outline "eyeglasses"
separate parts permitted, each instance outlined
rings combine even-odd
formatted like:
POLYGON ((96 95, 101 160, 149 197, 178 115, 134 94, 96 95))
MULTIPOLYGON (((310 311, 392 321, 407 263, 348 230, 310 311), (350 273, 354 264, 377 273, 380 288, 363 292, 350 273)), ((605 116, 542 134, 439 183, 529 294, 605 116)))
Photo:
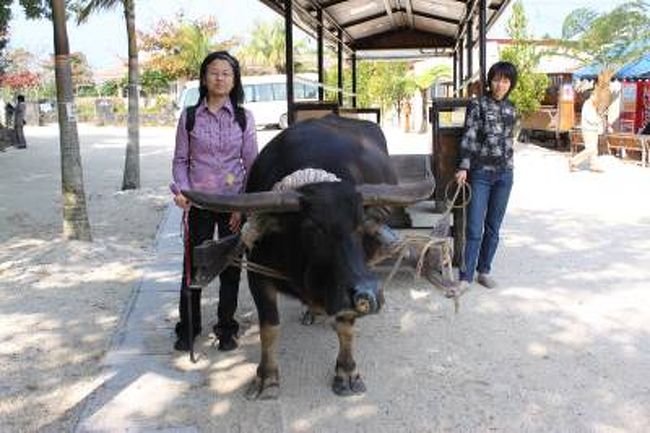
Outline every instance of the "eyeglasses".
POLYGON ((217 78, 221 78, 228 79, 233 77, 233 73, 232 72, 224 71, 222 72, 208 72, 209 75, 217 78))
POLYGON ((511 81, 508 77, 504 76, 499 76, 501 77, 494 77, 491 81, 492 84, 505 83, 503 84, 508 83, 508 85, 511 81))

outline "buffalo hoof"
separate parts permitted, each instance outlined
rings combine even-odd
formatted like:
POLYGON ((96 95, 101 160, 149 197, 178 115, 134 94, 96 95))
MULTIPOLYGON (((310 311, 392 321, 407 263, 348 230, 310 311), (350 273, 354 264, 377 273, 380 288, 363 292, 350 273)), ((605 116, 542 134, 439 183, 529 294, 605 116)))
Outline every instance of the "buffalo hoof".
POLYGON ((356 376, 343 377, 335 376, 332 387, 334 393, 340 396, 349 396, 362 394, 366 392, 366 388, 361 376, 357 374, 356 376))
POLYGON ((279 383, 277 379, 263 379, 256 377, 249 385, 245 393, 245 397, 249 400, 277 400, 280 394, 279 383))

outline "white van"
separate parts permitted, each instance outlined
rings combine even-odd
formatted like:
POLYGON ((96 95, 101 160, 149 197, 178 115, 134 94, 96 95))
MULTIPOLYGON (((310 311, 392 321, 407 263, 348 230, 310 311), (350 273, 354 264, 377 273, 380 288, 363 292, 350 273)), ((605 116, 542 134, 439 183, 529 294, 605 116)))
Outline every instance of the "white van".
MULTIPOLYGON (((287 128, 287 120, 286 75, 263 75, 261 76, 242 76, 242 82, 244 93, 244 106, 252 112, 256 122, 256 126, 262 127, 272 125, 278 125, 282 128, 287 128)), ((296 101, 318 101, 318 83, 313 80, 317 74, 299 74, 294 77, 294 97, 296 101)), ((178 103, 177 119, 186 107, 196 104, 199 96, 199 84, 198 79, 185 84, 178 103)))

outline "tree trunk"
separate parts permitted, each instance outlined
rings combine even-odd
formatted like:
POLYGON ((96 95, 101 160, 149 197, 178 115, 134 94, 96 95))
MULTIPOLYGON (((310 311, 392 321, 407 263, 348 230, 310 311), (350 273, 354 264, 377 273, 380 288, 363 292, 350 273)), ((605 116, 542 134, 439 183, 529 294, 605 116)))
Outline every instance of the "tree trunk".
POLYGON ((122 186, 122 190, 135 189, 140 188, 140 172, 139 131, 139 99, 138 84, 139 84, 137 43, 135 27, 135 13, 134 0, 124 0, 124 11, 127 31, 128 43, 128 113, 127 117, 128 131, 128 141, 126 149, 124 172, 122 186))
POLYGON ((68 39, 66 24, 65 0, 52 0, 52 17, 54 36, 55 58, 55 75, 56 83, 60 140, 63 205, 63 234, 65 239, 91 241, 91 233, 86 206, 81 160, 74 102, 68 39))
POLYGON ((422 116, 422 120, 421 127, 419 133, 423 134, 427 132, 428 128, 428 89, 420 89, 422 102, 422 106, 421 110, 422 116))
POLYGON ((402 100, 399 100, 396 104, 397 122, 398 129, 401 128, 401 106, 402 100))

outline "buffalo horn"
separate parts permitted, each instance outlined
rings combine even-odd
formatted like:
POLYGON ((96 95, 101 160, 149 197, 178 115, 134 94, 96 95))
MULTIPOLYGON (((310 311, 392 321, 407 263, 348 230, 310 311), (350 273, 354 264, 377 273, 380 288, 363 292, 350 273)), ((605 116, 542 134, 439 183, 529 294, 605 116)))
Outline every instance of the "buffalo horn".
POLYGON ((364 184, 357 186, 357 190, 363 197, 363 201, 364 205, 376 206, 381 205, 405 206, 423 200, 429 199, 433 193, 435 185, 435 181, 431 178, 420 182, 399 184, 364 184))
POLYGON ((191 190, 183 190, 182 192, 195 206, 217 212, 245 212, 249 211, 266 212, 286 212, 297 211, 299 208, 299 195, 295 190, 255 192, 231 195, 217 194, 209 194, 191 190))

